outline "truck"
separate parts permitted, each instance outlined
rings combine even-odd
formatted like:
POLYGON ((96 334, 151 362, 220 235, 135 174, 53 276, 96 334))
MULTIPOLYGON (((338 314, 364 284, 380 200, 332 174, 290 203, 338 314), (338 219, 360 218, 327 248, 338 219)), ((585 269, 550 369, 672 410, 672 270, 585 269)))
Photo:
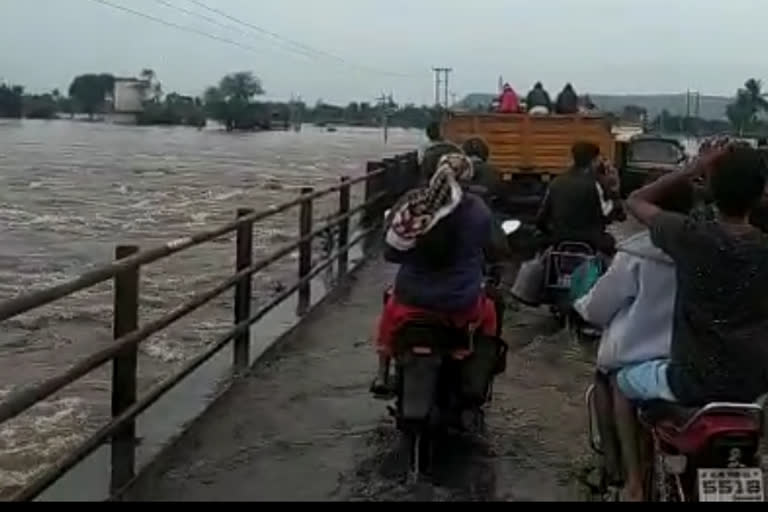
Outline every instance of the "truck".
POLYGON ((549 183, 556 176, 567 171, 572 162, 571 147, 577 141, 593 142, 599 146, 603 155, 613 161, 617 158, 617 147, 610 119, 602 114, 545 115, 448 112, 443 119, 441 127, 445 139, 458 145, 471 138, 478 137, 486 142, 490 151, 489 163, 499 172, 499 189, 495 195, 499 196, 503 209, 519 215, 537 209, 549 183))

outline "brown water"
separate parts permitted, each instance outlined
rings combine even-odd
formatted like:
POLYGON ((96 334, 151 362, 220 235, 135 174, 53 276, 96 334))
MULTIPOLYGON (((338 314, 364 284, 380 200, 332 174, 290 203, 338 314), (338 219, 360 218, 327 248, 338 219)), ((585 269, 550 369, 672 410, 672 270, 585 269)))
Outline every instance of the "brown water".
MULTIPOLYGON (((230 220, 238 207, 262 208, 295 197, 298 186, 334 184, 341 175, 355 176, 363 172, 365 161, 414 149, 421 141, 420 131, 393 131, 386 146, 378 130, 342 129, 335 133, 306 127, 301 133, 285 132, 234 135, 211 129, 145 128, 71 122, 0 121, 0 301, 70 279, 88 268, 111 260, 116 243, 135 243, 146 248, 230 220)), ((50 376, 111 341, 111 287, 108 283, 3 323, 0 338, 0 399, 15 388, 50 376)), ((0 428, 0 499, 80 442, 107 419, 110 389, 108 368, 102 368, 0 428)), ((142 270, 141 319, 156 318, 185 297, 209 288, 231 274, 233 263, 232 237, 187 251, 142 270)), ((231 292, 142 344, 140 355, 140 388, 144 390, 200 350, 231 324, 231 292)), ((296 236, 297 212, 293 210, 260 223, 255 230, 256 257, 296 236)), ((294 254, 254 278, 255 300, 265 300, 294 278, 296 263, 294 254)), ((316 219, 333 211, 333 202, 316 205, 316 219)), ((362 194, 359 186, 353 193, 353 201, 362 194)))

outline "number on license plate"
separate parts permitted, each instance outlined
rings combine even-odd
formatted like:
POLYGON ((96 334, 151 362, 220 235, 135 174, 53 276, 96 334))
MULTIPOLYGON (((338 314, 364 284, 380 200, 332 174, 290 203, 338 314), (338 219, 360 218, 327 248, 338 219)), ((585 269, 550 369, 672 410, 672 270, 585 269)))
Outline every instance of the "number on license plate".
POLYGON ((764 501, 764 487, 762 470, 757 468, 724 468, 720 469, 698 469, 699 501, 703 502, 712 501, 728 502, 759 501, 764 501))

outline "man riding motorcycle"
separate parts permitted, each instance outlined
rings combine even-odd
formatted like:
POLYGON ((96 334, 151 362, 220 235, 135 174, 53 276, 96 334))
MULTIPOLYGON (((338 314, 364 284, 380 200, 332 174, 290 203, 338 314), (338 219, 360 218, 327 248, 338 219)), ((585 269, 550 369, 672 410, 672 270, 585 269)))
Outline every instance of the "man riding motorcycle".
POLYGON ((536 223, 538 229, 547 236, 546 245, 553 246, 563 241, 582 242, 605 254, 612 255, 615 250, 615 240, 606 230, 615 207, 615 186, 609 183, 610 175, 607 171, 607 164, 600 159, 600 149, 597 145, 587 142, 578 142, 572 146, 573 164, 572 168, 552 181, 548 189, 538 213, 536 223))
POLYGON ((660 400, 690 406, 700 406, 712 402, 752 402, 768 390, 768 376, 765 369, 768 361, 768 348, 762 339, 768 327, 768 303, 765 299, 765 291, 768 286, 768 237, 749 224, 750 214, 760 201, 766 182, 766 164, 759 152, 751 148, 729 146, 712 152, 685 170, 671 173, 633 193, 627 201, 627 207, 639 221, 648 226, 653 243, 669 255, 676 264, 678 289, 675 305, 670 357, 623 368, 616 377, 615 411, 624 419, 618 425, 627 474, 625 496, 628 500, 639 501, 645 497, 633 402, 660 400), (656 205, 673 187, 703 176, 709 176, 709 186, 717 208, 717 219, 703 221, 662 210, 656 205))
POLYGON ((486 258, 494 259, 505 249, 493 235, 494 220, 489 209, 482 199, 464 190, 475 174, 471 160, 462 153, 452 153, 442 156, 427 186, 408 192, 392 209, 386 236, 385 259, 400 264, 393 289, 386 301, 379 322, 376 343, 379 360, 377 375, 372 387, 374 394, 386 394, 389 390, 389 368, 393 353, 394 336, 399 329, 412 319, 428 314, 439 317, 459 328, 475 324, 482 335, 497 336, 500 322, 494 302, 484 294, 483 286, 486 258))

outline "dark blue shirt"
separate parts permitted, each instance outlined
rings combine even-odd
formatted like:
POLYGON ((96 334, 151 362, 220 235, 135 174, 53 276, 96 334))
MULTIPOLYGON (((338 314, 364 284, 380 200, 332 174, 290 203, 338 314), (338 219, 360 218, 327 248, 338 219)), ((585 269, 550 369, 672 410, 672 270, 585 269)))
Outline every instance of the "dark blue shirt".
POLYGON ((437 223, 427 234, 422 237, 413 249, 402 253, 388 246, 385 256, 388 261, 401 264, 395 283, 395 295, 398 301, 406 305, 447 313, 458 312, 471 308, 477 301, 482 291, 485 256, 484 250, 491 245, 492 229, 492 215, 484 201, 475 195, 465 193, 460 203, 452 213, 437 223))

